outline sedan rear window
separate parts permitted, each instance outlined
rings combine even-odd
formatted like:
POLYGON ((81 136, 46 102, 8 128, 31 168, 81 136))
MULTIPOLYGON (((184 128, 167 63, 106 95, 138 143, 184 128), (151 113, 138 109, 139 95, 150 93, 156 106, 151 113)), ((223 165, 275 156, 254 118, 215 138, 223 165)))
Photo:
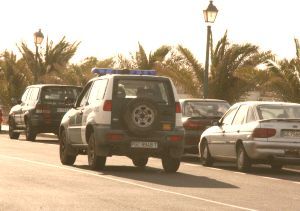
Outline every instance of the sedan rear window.
POLYGON ((186 101, 183 105, 182 114, 183 116, 192 117, 200 116, 211 117, 220 117, 228 110, 229 106, 229 104, 225 102, 213 102, 193 101, 186 101))
POLYGON ((258 114, 260 119, 264 119, 281 118, 300 118, 300 105, 291 105, 283 104, 275 105, 267 104, 265 105, 261 105, 257 106, 257 108, 258 114))

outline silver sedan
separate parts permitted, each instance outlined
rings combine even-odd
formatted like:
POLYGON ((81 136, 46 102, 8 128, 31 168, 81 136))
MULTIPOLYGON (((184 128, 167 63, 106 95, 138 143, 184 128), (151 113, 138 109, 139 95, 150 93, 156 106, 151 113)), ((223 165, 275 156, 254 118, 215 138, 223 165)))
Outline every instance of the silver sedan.
POLYGON ((280 102, 265 102, 259 101, 257 102, 245 102, 234 104, 224 115, 216 125, 205 130, 201 136, 200 141, 198 146, 203 165, 208 166, 212 166, 215 161, 231 161, 235 162, 239 171, 248 171, 253 163, 265 163, 270 164, 273 169, 280 170, 284 164, 300 165, 300 104, 280 102))

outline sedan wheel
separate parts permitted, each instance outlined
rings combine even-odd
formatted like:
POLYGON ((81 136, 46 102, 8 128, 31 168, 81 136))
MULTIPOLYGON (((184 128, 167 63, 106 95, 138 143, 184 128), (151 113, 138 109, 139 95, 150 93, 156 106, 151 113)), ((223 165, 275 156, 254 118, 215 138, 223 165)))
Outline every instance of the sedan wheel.
POLYGON ((237 149, 237 169, 240 171, 245 172, 249 170, 251 166, 251 163, 249 158, 242 144, 240 144, 237 149))
POLYGON ((213 164, 213 160, 210 153, 209 149, 208 144, 207 142, 204 142, 202 149, 201 155, 202 165, 205 166, 212 166, 213 164))
POLYGON ((89 136, 88 151, 88 163, 91 169, 94 170, 103 170, 105 166, 106 161, 106 157, 104 156, 97 156, 96 153, 95 140, 94 133, 91 133, 90 138, 89 136))

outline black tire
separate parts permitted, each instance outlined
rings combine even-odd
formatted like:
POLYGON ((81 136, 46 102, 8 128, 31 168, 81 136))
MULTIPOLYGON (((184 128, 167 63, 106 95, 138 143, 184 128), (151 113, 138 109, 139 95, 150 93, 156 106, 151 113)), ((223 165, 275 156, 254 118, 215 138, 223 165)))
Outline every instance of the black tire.
POLYGON ((176 172, 179 168, 180 164, 180 159, 178 158, 173 158, 169 155, 167 155, 162 158, 162 164, 164 171, 168 173, 172 173, 176 172))
POLYGON ((132 134, 139 136, 146 136, 153 132, 153 131, 157 129, 157 126, 159 122, 159 117, 157 104, 152 100, 147 98, 137 98, 128 103, 128 104, 125 111, 124 110, 124 115, 123 117, 125 125, 132 134))
POLYGON ((105 166, 106 161, 106 157, 104 156, 97 156, 96 151, 96 147, 94 133, 92 132, 89 137, 88 148, 87 152, 88 156, 88 163, 91 169, 94 170, 103 170, 105 166))
POLYGON ((59 144, 60 142, 59 148, 60 160, 63 165, 73 165, 75 162, 77 156, 75 155, 70 154, 68 150, 68 145, 66 137, 66 134, 64 130, 63 130, 60 135, 59 140, 59 144))
POLYGON ((281 164, 279 164, 275 163, 277 164, 273 163, 271 165, 272 170, 275 171, 280 171, 282 169, 283 165, 281 164))
POLYGON ((236 161, 237 169, 242 172, 246 172, 250 170, 251 166, 251 162, 242 144, 239 144, 237 148, 237 157, 236 161))
POLYGON ((29 121, 26 121, 25 123, 26 127, 25 132, 26 140, 29 141, 35 141, 37 133, 36 135, 36 131, 35 133, 34 129, 29 121))
POLYGON ((20 133, 16 132, 14 132, 15 128, 15 124, 13 119, 11 118, 9 118, 9 131, 8 131, 10 139, 19 139, 20 133))
POLYGON ((201 157, 202 165, 204 166, 211 167, 213 164, 213 158, 211 156, 208 145, 207 141, 205 141, 202 146, 201 149, 201 157))
POLYGON ((148 157, 140 157, 136 158, 132 158, 132 161, 135 166, 142 168, 146 166, 148 162, 148 157))

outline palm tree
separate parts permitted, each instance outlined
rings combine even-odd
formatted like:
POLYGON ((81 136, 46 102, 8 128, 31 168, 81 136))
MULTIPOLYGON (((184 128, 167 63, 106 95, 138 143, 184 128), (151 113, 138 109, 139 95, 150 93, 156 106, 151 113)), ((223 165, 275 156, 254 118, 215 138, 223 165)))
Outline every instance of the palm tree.
POLYGON ((57 82, 63 81, 57 75, 61 73, 66 69, 67 65, 70 60, 74 55, 78 47, 79 42, 70 43, 65 40, 64 36, 55 46, 52 41, 46 40, 46 46, 44 54, 41 53, 37 54, 33 53, 23 41, 19 48, 19 49, 23 56, 23 58, 26 62, 26 67, 31 71, 32 75, 37 75, 37 76, 32 83, 37 83, 51 81, 59 81, 57 82))
POLYGON ((102 60, 99 60, 95 57, 88 57, 80 64, 73 64, 69 67, 67 69, 65 73, 66 78, 68 82, 68 83, 73 84, 81 85, 82 86, 86 84, 88 80, 95 76, 91 73, 92 68, 96 67, 101 68, 113 68, 115 64, 114 58, 110 57, 102 60))
POLYGON ((17 61, 16 56, 15 54, 6 51, 1 55, 0 66, 0 97, 2 104, 10 106, 12 105, 11 99, 19 99, 24 89, 27 85, 28 80, 27 79, 29 74, 25 71, 27 70, 23 68, 24 64, 24 60, 21 60, 23 59, 17 61))
POLYGON ((194 97, 200 97, 202 88, 203 80, 203 76, 204 68, 197 60, 194 56, 189 49, 183 47, 183 46, 179 45, 178 47, 171 52, 171 56, 162 65, 158 66, 159 73, 166 76, 171 77, 174 82, 177 88, 182 89, 185 93, 189 94, 194 97))
POLYGON ((134 54, 136 55, 132 55, 130 60, 125 58, 121 55, 118 56, 118 60, 117 65, 118 63, 119 68, 126 69, 139 69, 143 70, 156 69, 157 66, 164 62, 168 53, 170 52, 171 48, 168 46, 164 45, 153 52, 155 53, 150 52, 148 56, 147 55, 143 47, 140 43, 138 43, 139 47, 139 50, 134 54))
POLYGON ((257 73, 257 65, 261 64, 269 58, 273 57, 272 56, 271 52, 259 52, 258 47, 248 43, 243 45, 235 44, 229 44, 227 37, 227 31, 217 44, 215 48, 212 52, 211 59, 211 70, 209 80, 209 97, 227 100, 228 102, 232 103, 238 100, 249 91, 253 89, 257 84, 255 77, 257 73))
POLYGON ((300 103, 300 82, 299 78, 300 74, 300 59, 298 39, 295 39, 296 51, 296 57, 290 60, 284 59, 280 61, 276 61, 275 58, 265 61, 268 68, 269 79, 264 84, 268 90, 272 90, 284 101, 300 103))

